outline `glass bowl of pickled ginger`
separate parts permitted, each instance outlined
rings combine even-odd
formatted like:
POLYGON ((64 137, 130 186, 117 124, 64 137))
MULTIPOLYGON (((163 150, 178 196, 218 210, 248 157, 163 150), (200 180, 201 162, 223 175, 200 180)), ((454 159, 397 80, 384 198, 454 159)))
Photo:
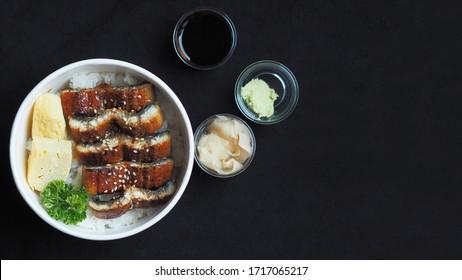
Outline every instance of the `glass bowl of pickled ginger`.
POLYGON ((254 157, 256 150, 256 141, 253 131, 247 123, 238 117, 230 114, 218 114, 210 117, 205 120, 199 125, 194 134, 195 148, 195 160, 201 169, 210 175, 220 178, 227 178, 235 176, 243 172, 251 163, 254 157))

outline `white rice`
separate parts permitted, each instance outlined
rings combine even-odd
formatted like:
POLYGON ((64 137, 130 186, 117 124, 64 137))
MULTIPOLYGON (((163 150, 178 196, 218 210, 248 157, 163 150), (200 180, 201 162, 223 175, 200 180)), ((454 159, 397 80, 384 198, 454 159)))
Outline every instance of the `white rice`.
POLYGON ((29 138, 26 143, 26 150, 28 150, 30 152, 32 148, 32 138, 29 138))
POLYGON ((74 158, 71 163, 71 166, 69 174, 66 180, 65 179, 65 183, 71 184, 74 186, 81 186, 82 182, 82 167, 74 158))
POLYGON ((77 224, 78 227, 100 231, 102 230, 115 229, 122 227, 131 225, 142 219, 147 217, 151 215, 155 210, 154 208, 148 208, 146 209, 133 209, 129 211, 123 215, 117 218, 111 219, 99 219, 94 216, 93 212, 89 209, 87 209, 87 218, 83 221, 77 224))
MULTIPOLYGON (((100 231, 131 225, 144 218, 154 215, 156 209, 152 208, 146 209, 133 209, 118 218, 110 219, 98 219, 89 208, 87 211, 87 218, 76 226, 78 227, 100 231)), ((128 73, 118 73, 102 72, 100 73, 83 73, 75 75, 70 79, 69 86, 74 89, 85 88, 92 88, 103 82, 117 87, 137 85, 143 82, 135 78, 128 73)), ((174 169, 173 174, 178 174, 179 167, 183 165, 184 157, 183 138, 180 131, 174 111, 170 108, 168 100, 160 93, 156 91, 156 98, 163 111, 165 121, 163 126, 158 132, 170 130, 172 134, 172 156, 174 159, 174 169)), ((80 186, 82 182, 82 167, 74 160, 73 160, 68 178, 65 183, 71 183, 75 186, 80 186)), ((30 149, 31 141, 28 141, 26 149, 30 149)))
POLYGON ((168 104, 166 97, 158 94, 156 98, 162 109, 164 116, 164 122, 163 127, 158 131, 163 131, 169 129, 172 135, 172 156, 174 159, 174 166, 178 167, 182 166, 184 160, 184 156, 183 139, 177 119, 173 110, 169 107, 161 104, 168 104))
POLYGON ((71 89, 88 88, 93 88, 102 83, 110 84, 110 85, 118 87, 135 85, 140 83, 140 81, 136 79, 128 73, 119 73, 103 72, 98 73, 83 73, 74 75, 70 80, 69 84, 71 89))

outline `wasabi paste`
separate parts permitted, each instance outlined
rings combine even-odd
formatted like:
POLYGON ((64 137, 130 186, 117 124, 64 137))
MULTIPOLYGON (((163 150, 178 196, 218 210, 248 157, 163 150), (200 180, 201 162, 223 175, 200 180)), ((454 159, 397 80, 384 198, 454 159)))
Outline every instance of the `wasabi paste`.
POLYGON ((264 117, 271 117, 274 113, 274 102, 278 96, 274 89, 270 88, 268 84, 263 80, 257 78, 253 79, 241 88, 241 95, 248 108, 257 114, 258 114, 259 118, 264 117))

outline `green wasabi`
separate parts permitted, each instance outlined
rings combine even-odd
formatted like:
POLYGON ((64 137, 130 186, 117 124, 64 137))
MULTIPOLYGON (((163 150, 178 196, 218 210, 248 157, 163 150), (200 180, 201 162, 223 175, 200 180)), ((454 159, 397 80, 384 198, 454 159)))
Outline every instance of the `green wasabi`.
POLYGON ((258 114, 259 118, 264 117, 271 117, 274 113, 274 102, 278 96, 274 89, 270 88, 268 84, 263 80, 257 78, 253 79, 241 88, 241 95, 248 108, 257 114, 258 114))

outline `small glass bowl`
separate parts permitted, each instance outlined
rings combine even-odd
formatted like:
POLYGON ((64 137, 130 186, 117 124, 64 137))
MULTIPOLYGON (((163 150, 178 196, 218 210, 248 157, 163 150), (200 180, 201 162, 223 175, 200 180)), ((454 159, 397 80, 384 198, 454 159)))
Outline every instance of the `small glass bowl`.
POLYGON ((237 32, 235 27, 231 19, 227 14, 220 10, 216 8, 210 7, 200 7, 188 11, 179 19, 174 29, 173 36, 173 43, 175 51, 178 56, 182 62, 191 67, 200 70, 209 70, 214 69, 222 65, 229 60, 233 53, 236 47, 237 41, 237 32), (206 64, 206 65, 196 63, 191 60, 189 56, 186 52, 183 46, 183 32, 187 25, 190 20, 196 16, 205 15, 203 14, 208 14, 216 16, 224 21, 228 27, 230 32, 231 38, 231 45, 229 50, 226 56, 222 59, 216 63, 211 65, 206 64))
POLYGON ((195 151, 195 160, 199 167, 204 171, 210 175, 215 177, 222 178, 228 178, 233 177, 243 172, 251 163, 255 155, 256 149, 256 139, 254 134, 252 130, 248 124, 240 118, 234 115, 228 114, 218 114, 210 117, 203 121, 198 127, 195 131, 194 135, 195 151), (221 116, 226 117, 237 121, 245 126, 248 130, 251 142, 252 151, 250 155, 243 164, 244 167, 240 170, 234 173, 230 174, 220 174, 202 164, 199 159, 198 151, 197 147, 201 136, 207 133, 207 130, 210 125, 216 118, 221 116))
POLYGON ((284 65, 278 62, 269 60, 262 60, 254 63, 245 68, 238 78, 234 89, 236 103, 241 112, 250 120, 256 123, 267 125, 274 124, 282 121, 288 117, 293 111, 297 104, 299 96, 299 89, 297 81, 293 73, 284 65), (249 108, 247 106, 241 95, 241 91, 242 87, 255 78, 258 78, 265 81, 278 95, 278 97, 275 101, 274 106, 274 114, 270 117, 261 117, 249 108))

